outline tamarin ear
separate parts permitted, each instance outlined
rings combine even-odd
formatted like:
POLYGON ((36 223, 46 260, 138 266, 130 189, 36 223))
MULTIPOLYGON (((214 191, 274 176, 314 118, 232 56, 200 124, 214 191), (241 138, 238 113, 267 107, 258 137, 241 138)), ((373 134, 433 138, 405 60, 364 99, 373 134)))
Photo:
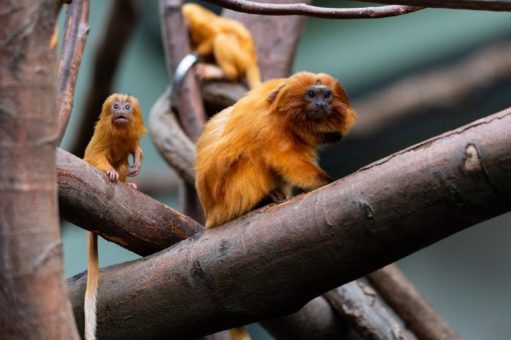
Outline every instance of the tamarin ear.
POLYGON ((273 90, 269 95, 267 99, 268 104, 273 104, 273 103, 276 99, 281 90, 285 85, 285 83, 284 83, 273 90))

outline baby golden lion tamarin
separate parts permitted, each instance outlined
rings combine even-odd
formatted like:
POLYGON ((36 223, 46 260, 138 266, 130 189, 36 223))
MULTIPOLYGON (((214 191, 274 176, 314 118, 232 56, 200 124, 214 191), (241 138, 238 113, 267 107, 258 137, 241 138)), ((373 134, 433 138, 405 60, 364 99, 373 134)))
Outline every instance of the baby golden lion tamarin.
POLYGON ((317 166, 316 148, 319 144, 338 141, 345 135, 356 120, 356 114, 350 105, 346 94, 338 81, 329 75, 300 72, 288 78, 271 80, 254 89, 234 105, 221 111, 209 121, 197 143, 196 172, 196 185, 200 200, 206 215, 206 228, 213 228, 233 219, 251 210, 266 197, 279 196, 290 187, 297 187, 306 190, 312 190, 330 182, 330 177, 317 166))
MULTIPOLYGON (((142 158, 142 150, 140 144, 140 137, 145 134, 146 130, 144 126, 140 106, 136 98, 123 94, 112 94, 105 100, 92 138, 85 151, 84 161, 106 173, 111 182, 125 182, 128 176, 132 177, 137 175, 140 169, 142 158), (133 154, 133 165, 129 166, 129 154, 133 154)), ((97 234, 88 231, 88 273, 84 307, 85 317, 85 339, 94 340, 96 327, 96 300, 99 277, 97 240, 97 234)), ((132 187, 136 188, 135 183, 127 183, 132 187)))
POLYGON ((215 61, 221 70, 206 66, 202 71, 204 78, 218 78, 223 76, 231 80, 237 80, 245 76, 250 89, 254 88, 260 84, 260 73, 257 61, 256 47, 252 36, 245 26, 236 20, 221 17, 206 9, 197 4, 187 3, 182 6, 182 12, 188 23, 192 50, 202 57, 214 57, 215 61))

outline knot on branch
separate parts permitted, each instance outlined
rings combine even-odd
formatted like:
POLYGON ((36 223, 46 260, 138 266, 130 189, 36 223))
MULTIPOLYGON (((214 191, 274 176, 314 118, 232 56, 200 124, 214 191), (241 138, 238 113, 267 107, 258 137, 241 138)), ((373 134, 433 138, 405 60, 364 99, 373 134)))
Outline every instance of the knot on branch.
POLYGON ((468 144, 465 149, 463 159, 463 171, 466 173, 471 173, 478 172, 482 170, 482 166, 479 154, 474 144, 468 144))

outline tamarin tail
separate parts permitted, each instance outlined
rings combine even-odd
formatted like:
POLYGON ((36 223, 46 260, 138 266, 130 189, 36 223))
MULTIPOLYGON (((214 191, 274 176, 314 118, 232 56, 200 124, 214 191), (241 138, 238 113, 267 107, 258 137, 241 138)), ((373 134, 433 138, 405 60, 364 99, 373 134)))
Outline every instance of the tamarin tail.
POLYGON ((85 340, 96 340, 96 313, 97 293, 99 277, 98 250, 98 235, 92 232, 88 232, 88 271, 84 305, 85 323, 85 340))
POLYGON ((246 78, 249 88, 252 89, 259 86, 261 83, 260 71, 258 66, 256 62, 255 63, 247 68, 246 73, 246 78))
POLYGON ((251 340, 251 338, 248 332, 246 327, 238 327, 240 328, 235 328, 229 329, 229 332, 231 340, 251 340))

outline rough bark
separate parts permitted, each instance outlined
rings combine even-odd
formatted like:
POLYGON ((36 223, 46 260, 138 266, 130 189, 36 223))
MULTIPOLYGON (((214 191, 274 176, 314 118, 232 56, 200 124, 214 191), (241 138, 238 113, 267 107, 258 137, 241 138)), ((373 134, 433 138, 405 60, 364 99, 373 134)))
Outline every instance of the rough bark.
POLYGON ((368 275, 368 279, 387 303, 403 320, 408 328, 416 334, 419 339, 431 340, 446 339, 458 339, 459 337, 442 318, 440 318, 434 309, 428 304, 427 304, 418 291, 406 278, 396 266, 387 266, 379 270, 368 275))
POLYGON ((112 2, 106 22, 103 35, 97 46, 94 59, 94 69, 84 108, 81 114, 78 133, 71 149, 73 154, 82 157, 86 147, 92 137, 94 125, 97 120, 104 101, 112 92, 112 87, 117 67, 138 20, 138 13, 136 4, 134 0, 116 0, 112 2))
MULTIPOLYGON (((280 205, 263 208, 218 228, 212 229, 147 258, 103 269, 99 293, 99 333, 102 338, 163 338, 171 334, 175 337, 192 337, 258 320, 294 312, 312 298, 405 256, 465 228, 511 210, 511 110, 507 110, 411 147, 372 164, 345 178, 310 193, 296 197, 280 205), (122 323, 123 327, 113 329, 105 326, 122 323)), ((69 280, 71 296, 77 320, 81 317, 84 277, 79 276, 69 280)))
POLYGON ((73 1, 68 7, 66 13, 66 27, 59 59, 58 71, 59 75, 58 120, 58 143, 60 143, 64 135, 73 108, 74 96, 74 92, 78 74, 80 67, 84 49, 89 30, 89 11, 90 5, 89 0, 73 1))
POLYGON ((58 3, 54 1, 18 1, 11 0, 0 2, 0 93, 0 294, 0 339, 79 339, 66 291, 63 273, 62 245, 59 232, 55 162, 55 152, 57 125, 56 104, 56 70, 55 55, 49 49, 48 44, 56 22, 58 3))
POLYGON ((82 160, 59 148, 57 154, 57 167, 59 190, 59 203, 63 217, 67 220, 85 229, 93 231, 108 240, 116 243, 141 255, 148 255, 165 248, 181 240, 188 238, 202 230, 202 226, 190 218, 149 197, 125 184, 112 184, 105 175, 98 170, 88 165, 82 160))
POLYGON ((370 287, 360 281, 353 281, 324 294, 326 298, 338 313, 344 317, 356 330, 362 339, 383 340, 410 340, 417 339, 411 333, 402 327, 399 323, 385 308, 378 300, 376 292, 370 287))

